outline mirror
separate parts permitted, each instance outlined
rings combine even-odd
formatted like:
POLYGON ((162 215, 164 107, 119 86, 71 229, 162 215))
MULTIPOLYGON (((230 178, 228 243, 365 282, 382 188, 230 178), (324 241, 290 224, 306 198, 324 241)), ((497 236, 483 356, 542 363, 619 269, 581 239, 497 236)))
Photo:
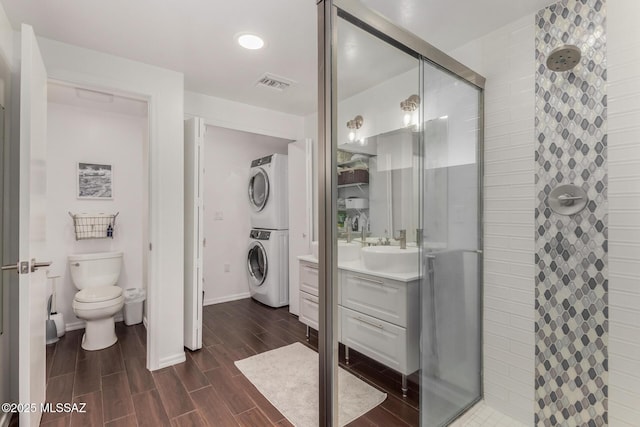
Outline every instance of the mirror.
POLYGON ((401 229, 407 230, 407 243, 417 242, 417 230, 421 228, 419 214, 420 192, 428 195, 424 200, 425 229, 423 233, 428 249, 444 245, 447 240, 447 189, 446 156, 448 132, 448 119, 444 117, 424 122, 425 154, 420 153, 419 136, 415 126, 405 127, 368 137, 366 150, 359 150, 355 144, 340 147, 352 150, 339 159, 339 168, 357 165, 359 159, 368 166, 369 178, 368 183, 353 188, 341 190, 339 202, 339 229, 344 232, 346 226, 351 223, 352 231, 362 233, 361 224, 353 227, 355 217, 362 224, 362 218, 367 218, 366 231, 369 242, 374 244, 389 237, 397 236, 401 229), (424 175, 426 188, 422 190, 420 167, 420 158, 423 154, 426 158, 424 175), (360 198, 368 199, 368 207, 364 208, 360 198), (359 203, 360 209, 349 209, 359 203))

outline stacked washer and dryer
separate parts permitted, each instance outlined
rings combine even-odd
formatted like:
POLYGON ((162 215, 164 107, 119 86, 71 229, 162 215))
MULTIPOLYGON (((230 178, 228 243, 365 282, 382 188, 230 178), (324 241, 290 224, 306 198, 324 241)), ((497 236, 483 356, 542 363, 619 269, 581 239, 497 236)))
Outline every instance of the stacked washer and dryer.
POLYGON ((248 190, 251 209, 251 223, 250 240, 247 258, 247 263, 250 294, 255 300, 272 307, 281 307, 289 304, 288 261, 288 193, 287 155, 274 154, 252 161, 251 166, 248 190))

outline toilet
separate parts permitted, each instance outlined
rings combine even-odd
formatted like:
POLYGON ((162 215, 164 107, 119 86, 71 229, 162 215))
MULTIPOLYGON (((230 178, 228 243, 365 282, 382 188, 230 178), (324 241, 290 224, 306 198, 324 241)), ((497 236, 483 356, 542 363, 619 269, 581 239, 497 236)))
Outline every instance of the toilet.
POLYGON ((121 310, 124 304, 123 289, 116 285, 121 271, 123 252, 104 252, 100 253, 74 254, 68 257, 72 281, 78 290, 74 298, 72 305, 75 315, 86 322, 85 331, 82 341, 82 348, 89 351, 104 349, 116 343, 117 339, 115 332, 114 316, 121 310))

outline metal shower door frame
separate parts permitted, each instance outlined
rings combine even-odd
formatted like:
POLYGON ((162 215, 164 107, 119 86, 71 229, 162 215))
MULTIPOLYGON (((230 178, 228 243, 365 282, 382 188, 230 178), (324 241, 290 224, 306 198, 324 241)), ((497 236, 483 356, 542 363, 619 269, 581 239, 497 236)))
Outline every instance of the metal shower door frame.
MULTIPOLYGON (((407 30, 392 23, 381 15, 365 6, 358 0, 316 0, 318 25, 318 201, 319 247, 318 251, 319 273, 319 333, 318 340, 319 362, 319 426, 338 426, 338 354, 336 310, 338 298, 337 289, 337 234, 337 174, 337 66, 337 21, 339 17, 383 40, 414 57, 429 62, 471 84, 479 89, 478 170, 479 188, 483 189, 484 105, 484 89, 486 81, 484 77, 407 30)), ((482 193, 479 191, 478 210, 478 248, 483 249, 483 214, 482 193)), ((482 279, 482 255, 480 255, 478 276, 482 279)))

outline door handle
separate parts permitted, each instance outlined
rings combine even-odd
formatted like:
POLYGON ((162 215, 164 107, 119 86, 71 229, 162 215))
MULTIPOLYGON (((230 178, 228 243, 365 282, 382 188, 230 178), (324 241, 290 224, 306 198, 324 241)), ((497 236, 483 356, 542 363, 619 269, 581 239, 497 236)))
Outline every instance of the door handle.
POLYGON ((35 258, 34 260, 33 258, 31 261, 31 267, 30 271, 33 272, 34 272, 39 268, 43 267, 47 267, 51 265, 52 263, 51 261, 45 262, 36 262, 35 258))
POLYGON ((16 262, 16 264, 2 266, 1 269, 3 271, 15 270, 19 274, 28 274, 29 272, 29 263, 25 261, 21 261, 23 262, 16 262))
POLYGON ((8 265, 3 265, 1 268, 2 271, 6 271, 16 269, 14 270, 18 270, 18 263, 14 264, 8 265))

